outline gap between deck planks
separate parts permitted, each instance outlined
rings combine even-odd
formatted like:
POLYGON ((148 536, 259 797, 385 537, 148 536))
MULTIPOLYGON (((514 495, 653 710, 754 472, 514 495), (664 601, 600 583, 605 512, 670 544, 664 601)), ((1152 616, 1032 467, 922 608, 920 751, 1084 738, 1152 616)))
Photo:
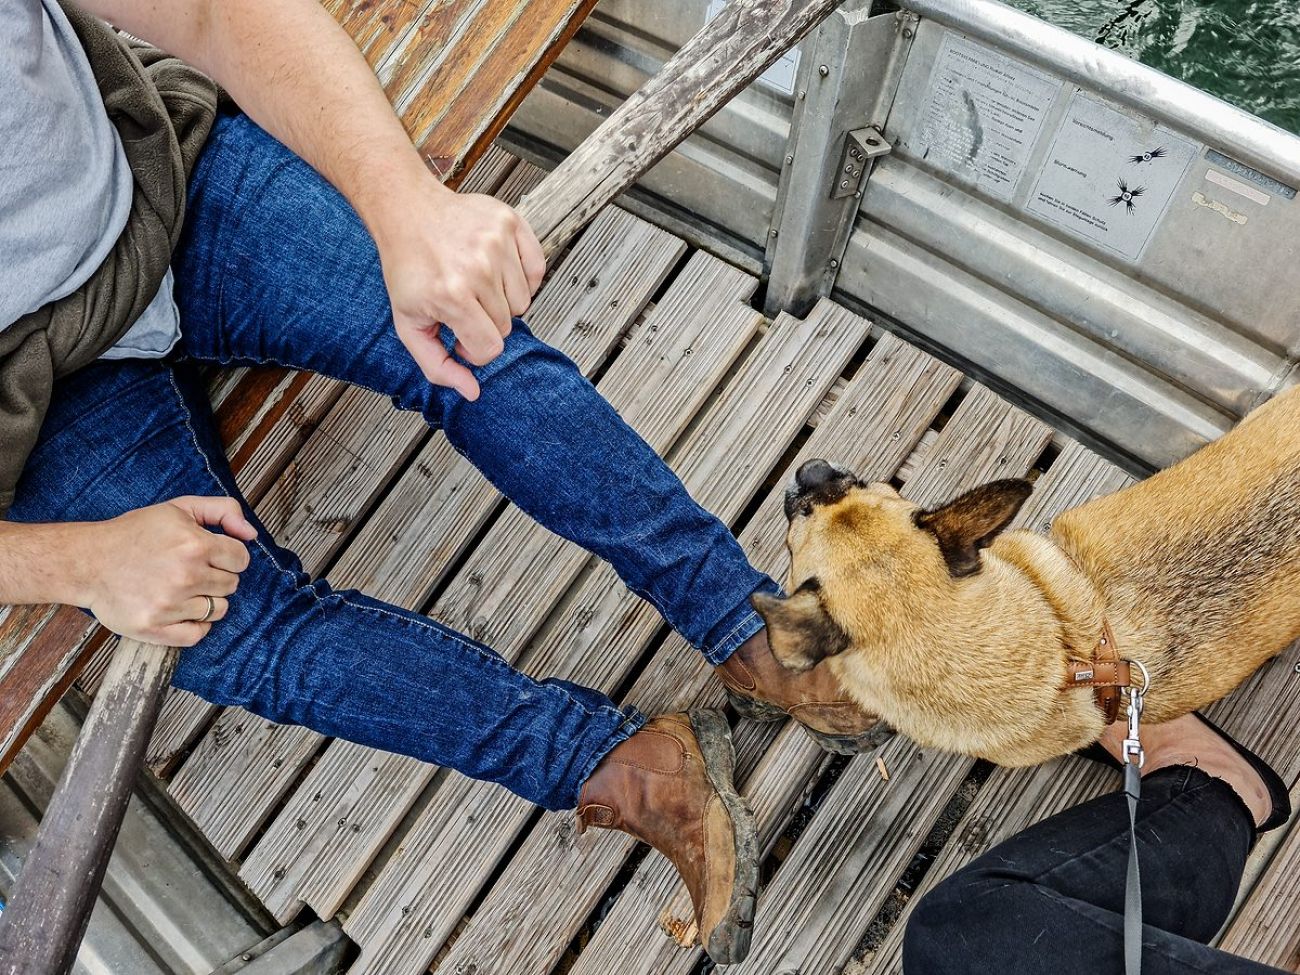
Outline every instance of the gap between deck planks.
MULTIPOLYGON (((785 317, 774 324, 682 446, 672 453, 672 463, 699 501, 726 521, 736 517, 867 335, 865 325, 846 317, 818 315, 803 324, 785 317)), ((501 849, 534 813, 530 806, 494 787, 453 777, 442 790, 453 795, 435 800, 421 820, 432 828, 418 831, 420 847, 413 847, 414 828, 402 839, 404 853, 390 862, 347 922, 347 928, 364 947, 353 972, 415 972, 426 966, 480 889, 501 849), (486 819, 498 835, 486 835, 478 826, 486 819)), ((663 624, 651 608, 626 590, 607 566, 600 565, 577 585, 553 629, 538 640, 524 667, 532 673, 571 679, 612 693, 663 624)))
MULTIPOLYGON (((612 210, 593 229, 591 244, 573 254, 574 270, 582 270, 594 260, 605 263, 605 283, 565 271, 567 260, 553 276, 533 318, 542 338, 559 343, 588 373, 600 365, 675 263, 683 248, 679 241, 620 211, 612 210), (572 329, 575 297, 594 293, 597 307, 614 302, 590 328, 572 329)), ((276 726, 233 709, 224 714, 172 781, 172 793, 226 857, 235 856, 319 745, 321 737, 305 729, 276 726), (227 722, 244 729, 244 744, 231 744, 223 729, 227 722)), ((356 472, 365 476, 351 481, 352 496, 376 494, 428 433, 422 417, 412 414, 396 414, 384 398, 365 392, 371 406, 358 417, 341 402, 335 431, 327 424, 319 441, 321 462, 308 466, 306 454, 291 468, 299 494, 299 508, 321 513, 330 509, 304 489, 304 471, 311 471, 311 483, 325 487, 356 472), (401 423, 406 435, 389 450, 370 452, 374 429, 401 423), (351 427, 364 417, 370 423, 351 427)), ((468 515, 449 525, 439 518, 406 531, 427 539, 432 531, 443 530, 443 543, 454 541, 450 531, 459 530, 464 545, 494 508, 496 493, 451 449, 437 448, 408 471, 422 491, 430 484, 462 488, 468 515)), ((396 577, 370 593, 383 598, 418 576, 426 561, 416 558, 394 566, 396 577)), ((337 547, 327 538, 312 545, 312 531, 302 531, 296 541, 307 542, 309 571, 319 571, 327 561, 320 549, 337 547)), ((351 587, 358 581, 345 575, 330 574, 337 585, 351 587)), ((352 523, 369 505, 360 501, 354 513, 338 514, 352 523)), ((416 609, 428 593, 416 591, 407 604, 416 609)), ((457 514, 459 509, 449 506, 440 514, 457 514)))

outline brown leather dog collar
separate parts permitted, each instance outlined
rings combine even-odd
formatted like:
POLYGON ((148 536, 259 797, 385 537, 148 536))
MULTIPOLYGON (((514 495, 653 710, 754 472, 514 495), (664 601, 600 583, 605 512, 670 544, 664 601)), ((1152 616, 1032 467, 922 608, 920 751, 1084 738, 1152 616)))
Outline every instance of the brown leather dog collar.
POLYGON ((1121 700, 1121 689, 1131 686, 1132 680, 1130 661, 1120 659, 1117 646, 1108 621, 1103 620, 1102 634, 1093 652, 1091 660, 1086 661, 1073 659, 1067 661, 1066 689, 1093 687, 1096 703, 1103 713, 1108 724, 1117 719, 1121 700))

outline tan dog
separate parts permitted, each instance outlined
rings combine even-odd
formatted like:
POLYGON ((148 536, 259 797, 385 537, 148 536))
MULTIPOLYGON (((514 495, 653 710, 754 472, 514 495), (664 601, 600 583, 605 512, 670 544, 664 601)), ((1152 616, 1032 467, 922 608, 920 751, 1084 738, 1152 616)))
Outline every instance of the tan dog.
POLYGON ((1089 661, 1108 621, 1120 656, 1143 663, 1152 677, 1144 719, 1159 723, 1204 706, 1226 694, 1300 634, 1300 393, 1299 388, 1275 397, 1225 436, 1176 465, 1136 485, 1060 515, 1047 537, 1023 529, 1002 533, 1032 491, 1028 481, 1006 480, 983 485, 934 510, 923 510, 884 484, 866 484, 821 460, 803 464, 786 500, 791 558, 789 598, 755 595, 776 658, 793 669, 806 669, 824 659, 853 698, 920 743, 1014 766, 1034 764, 1095 742, 1106 723, 1090 688, 1066 687, 1070 660, 1089 661))

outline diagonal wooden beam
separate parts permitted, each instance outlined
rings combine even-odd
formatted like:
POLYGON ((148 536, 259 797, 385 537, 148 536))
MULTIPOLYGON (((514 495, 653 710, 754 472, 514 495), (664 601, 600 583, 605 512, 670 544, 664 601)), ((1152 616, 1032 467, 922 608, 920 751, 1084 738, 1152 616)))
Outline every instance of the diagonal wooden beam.
POLYGON ((0 921, 0 975, 62 975, 72 967, 102 881, 162 699, 176 662, 177 651, 125 639, 117 648, 57 788, 44 815, 38 835, 0 921))
POLYGON ((757 77, 840 4, 841 0, 733 0, 681 49, 639 90, 631 96, 521 203, 520 209, 541 241, 549 260, 599 210, 618 196, 757 77))

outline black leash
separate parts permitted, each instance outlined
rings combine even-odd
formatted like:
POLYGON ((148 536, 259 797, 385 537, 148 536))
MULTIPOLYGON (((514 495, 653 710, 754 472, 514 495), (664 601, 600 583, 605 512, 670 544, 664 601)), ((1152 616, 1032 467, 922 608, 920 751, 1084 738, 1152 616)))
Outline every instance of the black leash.
POLYGON ((1140 772, 1145 760, 1139 734, 1139 724, 1145 696, 1150 684, 1149 674, 1141 664, 1134 660, 1133 665, 1141 669, 1143 680, 1142 687, 1129 686, 1127 738, 1123 741, 1124 791, 1127 799, 1130 827, 1130 844, 1126 883, 1124 926, 1125 975, 1140 975, 1142 946, 1142 905, 1136 822, 1137 809, 1141 788, 1140 772))

